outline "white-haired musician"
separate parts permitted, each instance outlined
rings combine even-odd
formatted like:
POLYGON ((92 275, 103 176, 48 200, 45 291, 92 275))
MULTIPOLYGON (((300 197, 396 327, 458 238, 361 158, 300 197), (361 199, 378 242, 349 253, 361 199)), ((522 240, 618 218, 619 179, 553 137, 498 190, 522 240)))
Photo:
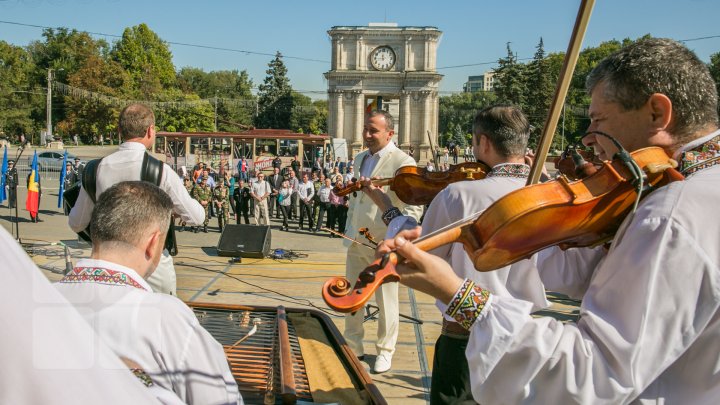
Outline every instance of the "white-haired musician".
POLYGON ((78 261, 74 269, 55 286, 80 312, 98 333, 118 355, 133 360, 148 374, 155 384, 172 391, 183 401, 190 404, 216 404, 243 403, 238 388, 231 374, 222 346, 201 326, 191 310, 182 301, 170 295, 153 293, 146 279, 156 267, 161 255, 170 219, 173 203, 169 196, 156 186, 141 180, 116 183, 101 194, 93 211, 90 230, 93 241, 91 258, 78 261))

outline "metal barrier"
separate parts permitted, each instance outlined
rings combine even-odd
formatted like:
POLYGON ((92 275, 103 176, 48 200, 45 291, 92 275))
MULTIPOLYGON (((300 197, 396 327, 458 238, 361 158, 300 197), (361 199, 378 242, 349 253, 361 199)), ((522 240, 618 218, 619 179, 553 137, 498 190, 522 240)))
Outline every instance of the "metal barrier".
MULTIPOLYGON (((40 183, 43 190, 59 190, 59 181, 61 173, 60 171, 51 171, 46 168, 39 169, 40 175, 40 183)), ((27 178, 31 171, 31 163, 24 158, 21 158, 20 162, 16 162, 15 168, 16 167, 18 174, 18 188, 27 188, 27 178)))

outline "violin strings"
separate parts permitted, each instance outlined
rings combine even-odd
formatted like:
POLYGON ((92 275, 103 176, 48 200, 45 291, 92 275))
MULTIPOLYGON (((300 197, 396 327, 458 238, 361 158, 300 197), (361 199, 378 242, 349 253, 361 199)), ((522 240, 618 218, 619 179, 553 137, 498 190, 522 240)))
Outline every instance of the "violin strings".
POLYGON ((456 221, 436 230, 421 237, 411 242, 416 243, 423 241, 443 232, 449 229, 451 229, 463 224, 468 223, 474 222, 485 210, 481 210, 466 217, 456 221))

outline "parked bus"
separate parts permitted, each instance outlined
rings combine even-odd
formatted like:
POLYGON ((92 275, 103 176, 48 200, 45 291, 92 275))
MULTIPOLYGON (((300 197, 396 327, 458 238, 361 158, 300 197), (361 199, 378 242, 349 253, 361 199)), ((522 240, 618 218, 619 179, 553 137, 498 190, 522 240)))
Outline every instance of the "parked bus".
POLYGON ((328 135, 300 134, 288 130, 266 129, 255 129, 238 133, 212 132, 158 132, 153 150, 156 155, 165 155, 165 161, 179 173, 183 173, 183 166, 188 173, 198 162, 204 162, 217 171, 225 164, 234 174, 240 158, 244 156, 250 164, 250 170, 272 171, 272 162, 277 155, 282 159, 282 167, 288 166, 293 158, 300 160, 303 168, 310 168, 317 157, 324 158, 331 148, 328 135))

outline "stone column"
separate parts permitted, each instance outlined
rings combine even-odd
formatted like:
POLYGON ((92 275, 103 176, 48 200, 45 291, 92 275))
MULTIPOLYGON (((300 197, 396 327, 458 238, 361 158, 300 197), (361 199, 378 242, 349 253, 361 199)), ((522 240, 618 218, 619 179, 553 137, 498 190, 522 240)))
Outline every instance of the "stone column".
POLYGON ((345 117, 343 105, 343 92, 340 90, 335 90, 333 95, 334 99, 334 109, 333 120, 332 125, 335 132, 335 137, 340 138, 345 138, 343 131, 345 117))
MULTIPOLYGON (((432 112, 431 99, 431 91, 427 90, 422 90, 424 91, 419 92, 421 97, 421 103, 422 107, 421 109, 420 115, 423 119, 422 124, 422 132, 421 139, 419 139, 421 145, 427 145, 427 133, 432 130, 431 125, 431 116, 432 112)), ((433 135, 431 132, 431 136, 433 135)))
POLYGON ((400 116, 399 136, 400 144, 401 148, 409 148, 410 144, 410 114, 411 92, 407 90, 402 90, 399 108, 400 116))
POLYGON ((353 136, 353 144, 354 148, 357 144, 358 150, 362 147, 362 134, 364 127, 365 103, 365 99, 364 95, 361 90, 353 90, 353 95, 355 98, 355 116, 356 120, 355 125, 355 130, 353 136))
POLYGON ((356 42, 356 70, 366 70, 366 65, 365 50, 364 43, 362 35, 358 35, 356 42))
POLYGON ((414 70, 414 66, 411 63, 411 43, 412 37, 407 37, 405 38, 404 59, 404 65, 403 69, 406 71, 414 70))

